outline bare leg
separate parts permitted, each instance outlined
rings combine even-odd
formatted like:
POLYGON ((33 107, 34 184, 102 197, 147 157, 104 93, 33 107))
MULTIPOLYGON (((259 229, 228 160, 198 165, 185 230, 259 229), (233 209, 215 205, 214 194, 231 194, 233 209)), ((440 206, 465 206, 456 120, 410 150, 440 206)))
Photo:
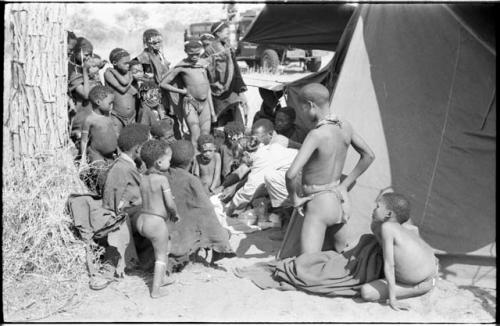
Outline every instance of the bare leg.
POLYGON ((306 253, 311 253, 320 252, 322 248, 324 240, 327 225, 321 220, 319 216, 310 213, 306 211, 301 234, 301 254, 306 253))
MULTIPOLYGON (((366 284, 361 287, 361 295, 364 301, 381 301, 389 299, 389 293, 387 281, 384 279, 379 279, 366 284)), ((416 285, 412 285, 402 284, 396 283, 396 298, 401 299, 414 297, 422 295, 428 292, 434 287, 435 283, 435 279, 434 278, 428 279, 416 285)))
POLYGON ((206 104, 199 116, 200 131, 200 135, 203 135, 210 134, 211 124, 211 119, 210 108, 206 104))
POLYGON ((153 246, 155 255, 155 265, 151 295, 152 298, 158 298, 167 295, 166 289, 161 289, 161 286, 172 283, 166 278, 166 271, 170 246, 167 225, 164 220, 158 217, 145 214, 139 217, 138 224, 139 233, 150 240, 153 246))

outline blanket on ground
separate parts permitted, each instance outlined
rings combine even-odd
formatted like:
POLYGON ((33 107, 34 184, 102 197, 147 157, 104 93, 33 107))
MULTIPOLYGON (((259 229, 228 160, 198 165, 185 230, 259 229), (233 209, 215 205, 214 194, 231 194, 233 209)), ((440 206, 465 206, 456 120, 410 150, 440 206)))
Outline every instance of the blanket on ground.
POLYGON ((175 224, 169 224, 169 231, 171 239, 171 256, 178 256, 190 255, 200 248, 209 248, 221 253, 233 253, 229 241, 229 234, 227 230, 222 227, 218 220, 212 204, 208 196, 204 190, 200 180, 193 176, 187 171, 180 168, 171 168, 167 175, 174 198, 181 220, 175 224))
POLYGON ((383 264, 382 249, 373 235, 367 234, 362 236, 358 244, 353 248, 342 253, 338 253, 334 251, 327 251, 310 254, 304 254, 300 256, 272 262, 260 263, 244 268, 236 268, 234 272, 236 276, 249 279, 259 287, 263 289, 300 290, 308 293, 333 297, 337 296, 350 297, 359 296, 359 288, 364 284, 383 277, 383 264))

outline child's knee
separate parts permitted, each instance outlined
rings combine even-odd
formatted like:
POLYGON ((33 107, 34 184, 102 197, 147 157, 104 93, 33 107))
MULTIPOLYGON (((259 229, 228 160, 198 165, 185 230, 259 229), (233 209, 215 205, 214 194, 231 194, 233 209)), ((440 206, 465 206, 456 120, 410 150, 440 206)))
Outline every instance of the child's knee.
POLYGON ((378 292, 369 284, 365 284, 361 286, 360 292, 361 296, 364 301, 378 301, 380 298, 380 296, 378 292))

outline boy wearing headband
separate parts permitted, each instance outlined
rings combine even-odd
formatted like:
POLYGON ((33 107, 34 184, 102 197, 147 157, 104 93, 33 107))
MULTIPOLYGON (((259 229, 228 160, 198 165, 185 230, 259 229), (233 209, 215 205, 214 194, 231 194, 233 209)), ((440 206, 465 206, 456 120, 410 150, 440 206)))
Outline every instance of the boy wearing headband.
POLYGON ((173 68, 162 81, 160 85, 165 90, 183 95, 182 113, 178 114, 179 121, 185 121, 190 133, 192 144, 196 147, 199 135, 205 135, 210 133, 211 121, 213 109, 210 99, 210 87, 206 69, 207 65, 204 60, 200 60, 200 56, 203 51, 203 47, 201 42, 196 40, 185 41, 185 51, 188 56, 173 68), (185 88, 179 88, 172 85, 178 75, 180 80, 179 84, 185 88))
POLYGON ((133 77, 129 69, 130 55, 126 50, 119 48, 114 48, 110 54, 110 61, 113 65, 113 68, 108 68, 104 75, 105 82, 107 86, 113 89, 115 97, 111 114, 115 124, 115 131, 119 134, 122 128, 131 124, 135 123, 136 117, 136 97, 137 91, 132 85, 133 77))

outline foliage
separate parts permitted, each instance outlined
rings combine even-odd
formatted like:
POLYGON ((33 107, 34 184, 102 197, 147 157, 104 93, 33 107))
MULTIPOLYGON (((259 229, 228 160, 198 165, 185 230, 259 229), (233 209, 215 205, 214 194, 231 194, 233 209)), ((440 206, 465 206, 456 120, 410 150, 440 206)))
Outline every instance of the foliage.
POLYGON ((10 321, 19 320, 25 321, 39 319, 67 308, 81 297, 88 284, 87 272, 85 268, 85 253, 84 244, 75 235, 70 217, 63 212, 69 193, 84 192, 71 156, 67 151, 58 151, 48 155, 40 156, 32 160, 26 160, 24 169, 3 163, 3 190, 2 194, 3 210, 3 241, 2 252, 3 274, 3 298, 5 318, 10 321))

